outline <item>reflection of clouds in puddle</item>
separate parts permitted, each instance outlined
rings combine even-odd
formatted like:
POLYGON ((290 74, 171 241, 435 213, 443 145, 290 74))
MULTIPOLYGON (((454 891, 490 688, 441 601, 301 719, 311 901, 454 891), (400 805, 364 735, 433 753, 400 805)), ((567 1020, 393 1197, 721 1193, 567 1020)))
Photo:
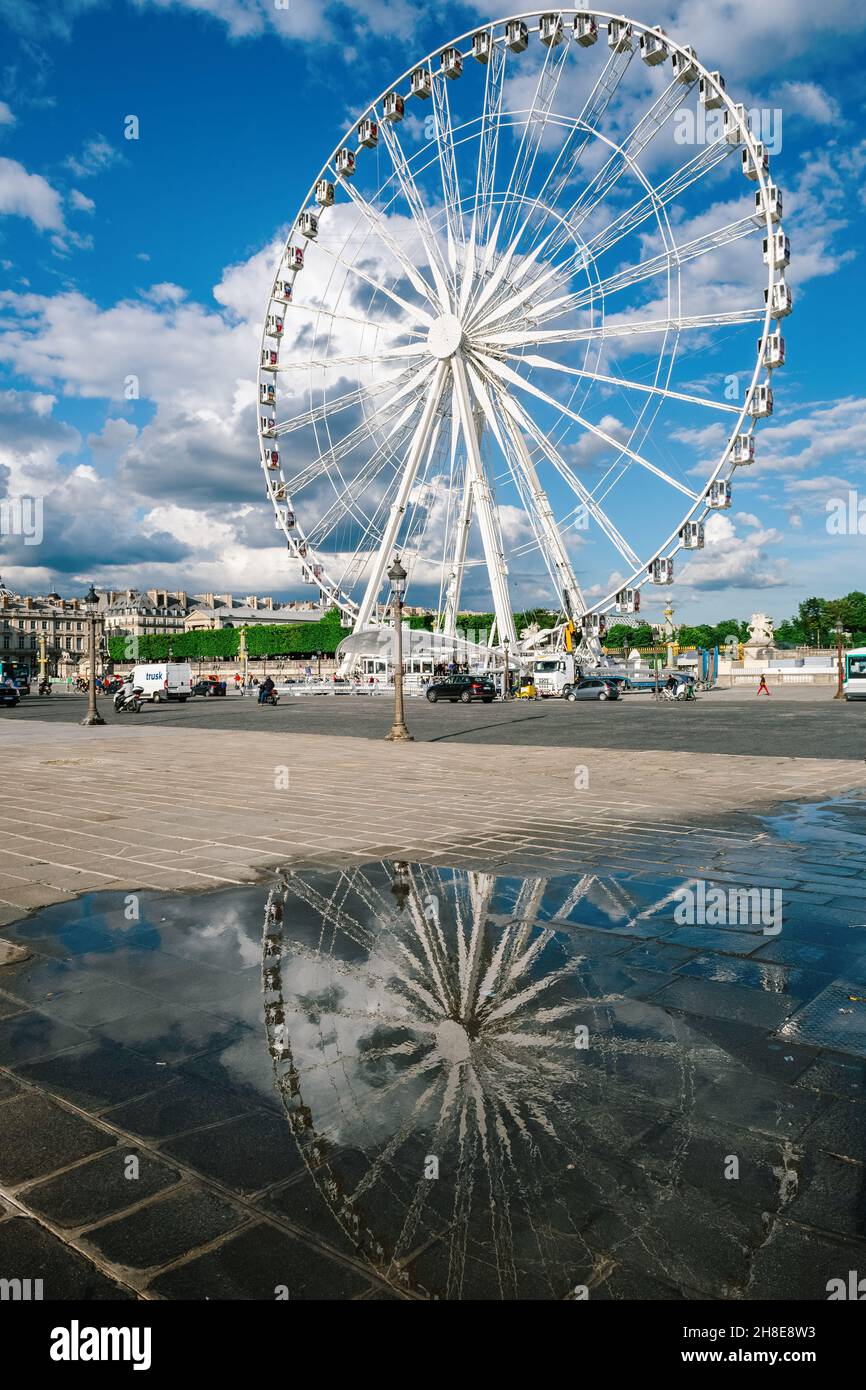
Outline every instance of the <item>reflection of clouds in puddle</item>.
MULTIPOLYGON (((384 868, 346 874, 326 888, 312 876, 293 876, 268 899, 264 944, 266 1020, 277 1082, 300 1149, 336 1219, 386 1276, 402 1283, 416 1270, 419 1285, 456 1299, 464 1295, 467 1266, 489 1264, 492 1297, 544 1296, 563 1297, 576 1270, 593 1264, 578 1231, 589 1212, 618 1195, 629 1119, 604 1102, 604 1085, 626 1058, 669 1058, 678 1074, 675 1090, 680 1111, 691 1103, 694 1056, 716 1054, 712 1047, 681 1048, 679 1026, 655 1007, 634 1005, 619 1016, 623 995, 591 989, 593 966, 583 953, 586 935, 537 920, 548 880, 528 880, 502 903, 493 875, 400 867, 393 888, 384 868), (431 1276, 414 1252, 445 1232, 443 1267, 431 1276), (315 930, 298 930, 294 907, 302 902, 320 917, 315 930), (588 1050, 577 1044, 578 1027, 589 1016, 592 1036, 588 1050), (439 1177, 424 1177, 432 1158, 439 1177), (510 920, 496 909, 511 906, 510 920)), ((577 904, 572 881, 562 881, 559 906, 570 911, 577 904)), ((640 1211, 654 1204, 643 1196, 640 1211)))

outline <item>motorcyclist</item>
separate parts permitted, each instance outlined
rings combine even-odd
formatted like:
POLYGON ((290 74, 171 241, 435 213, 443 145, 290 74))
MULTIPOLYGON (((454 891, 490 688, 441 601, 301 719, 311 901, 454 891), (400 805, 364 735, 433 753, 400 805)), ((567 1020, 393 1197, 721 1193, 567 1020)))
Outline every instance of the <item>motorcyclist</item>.
POLYGON ((259 688, 258 704, 262 705, 266 703, 275 687, 275 681, 268 675, 262 682, 259 688))

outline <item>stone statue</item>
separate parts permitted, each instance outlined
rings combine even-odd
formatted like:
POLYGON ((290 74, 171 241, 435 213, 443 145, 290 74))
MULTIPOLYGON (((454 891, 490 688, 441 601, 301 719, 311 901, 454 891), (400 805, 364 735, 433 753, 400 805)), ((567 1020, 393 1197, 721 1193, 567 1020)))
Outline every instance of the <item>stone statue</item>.
POLYGON ((754 658, 768 655, 772 652, 774 645, 773 621, 762 613, 756 613, 751 616, 749 623, 749 635, 745 645, 744 655, 754 658))

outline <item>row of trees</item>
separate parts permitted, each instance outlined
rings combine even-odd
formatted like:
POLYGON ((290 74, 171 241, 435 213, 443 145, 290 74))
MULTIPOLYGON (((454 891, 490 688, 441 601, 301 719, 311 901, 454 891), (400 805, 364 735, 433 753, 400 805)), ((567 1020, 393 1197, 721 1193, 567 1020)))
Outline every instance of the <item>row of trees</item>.
MULTIPOLYGON (((170 649, 175 660, 238 659, 241 628, 226 628, 191 631, 176 635, 159 634, 136 638, 112 635, 108 644, 110 657, 115 663, 165 661, 170 649)), ((834 645, 833 626, 840 621, 855 646, 866 645, 866 593, 854 591, 840 599, 809 598, 799 605, 798 614, 780 623, 775 630, 778 643, 783 646, 834 645)), ((247 652, 250 658, 289 656, 301 658, 333 654, 346 632, 341 628, 339 609, 332 608, 317 621, 286 625, 254 625, 245 629, 247 652)), ((731 618, 716 624, 682 625, 676 633, 679 645, 708 648, 723 647, 732 633, 742 642, 748 638, 748 623, 731 618)), ((650 625, 644 622, 636 627, 615 623, 607 631, 605 642, 608 647, 647 647, 657 643, 650 625)), ((458 628, 478 640, 492 629, 494 614, 466 614, 459 617, 458 628)), ((545 629, 556 625, 559 620, 556 614, 540 608, 514 614, 518 633, 535 623, 545 629)), ((412 615, 408 620, 414 629, 434 630, 435 615, 412 615)))

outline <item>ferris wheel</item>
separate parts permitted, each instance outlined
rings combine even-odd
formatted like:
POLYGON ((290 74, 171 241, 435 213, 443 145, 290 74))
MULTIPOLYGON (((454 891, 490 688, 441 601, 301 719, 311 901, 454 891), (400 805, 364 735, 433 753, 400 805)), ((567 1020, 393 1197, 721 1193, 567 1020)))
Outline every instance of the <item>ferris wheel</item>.
POLYGON ((495 643, 519 647, 514 608, 554 607, 591 642, 604 630, 605 615, 639 611, 641 584, 672 585, 676 551, 701 551, 732 499, 731 476, 755 460, 755 424, 773 411, 772 375, 786 360, 780 322, 792 308, 780 189, 770 180, 768 151, 745 108, 732 102, 723 79, 660 29, 603 13, 556 11, 501 19, 456 39, 408 69, 364 111, 318 173, 289 231, 265 314, 258 380, 260 456, 277 523, 303 579, 359 633, 381 625, 386 570, 397 552, 409 574, 406 599, 437 611, 439 630, 453 638, 461 606, 495 613, 495 643))

